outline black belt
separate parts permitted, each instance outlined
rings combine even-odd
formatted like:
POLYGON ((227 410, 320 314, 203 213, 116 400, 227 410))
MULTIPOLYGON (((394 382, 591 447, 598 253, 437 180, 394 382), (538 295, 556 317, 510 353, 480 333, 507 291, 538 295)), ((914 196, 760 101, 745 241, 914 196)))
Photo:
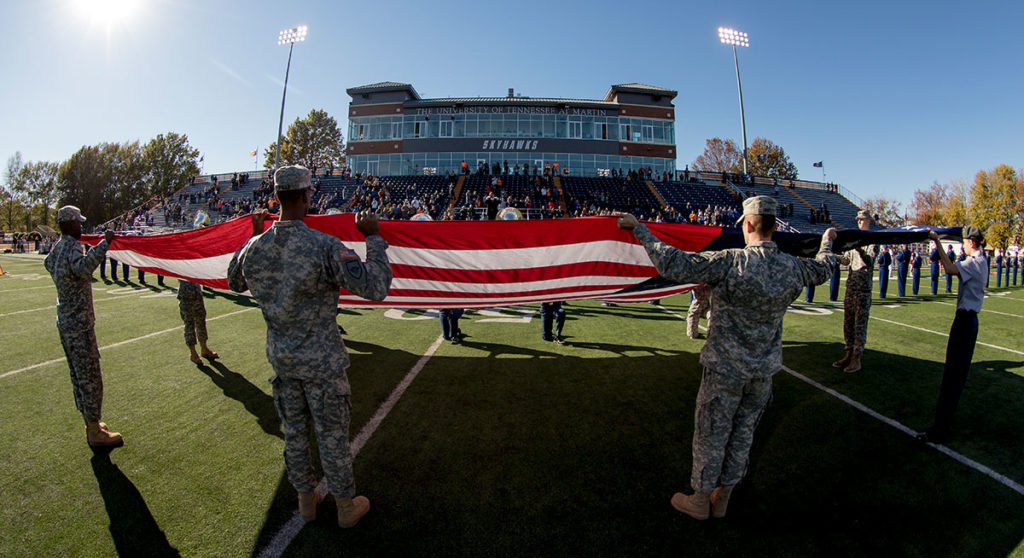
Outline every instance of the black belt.
POLYGON ((957 314, 961 314, 961 313, 977 315, 980 312, 971 310, 963 309, 957 309, 956 312, 957 314))

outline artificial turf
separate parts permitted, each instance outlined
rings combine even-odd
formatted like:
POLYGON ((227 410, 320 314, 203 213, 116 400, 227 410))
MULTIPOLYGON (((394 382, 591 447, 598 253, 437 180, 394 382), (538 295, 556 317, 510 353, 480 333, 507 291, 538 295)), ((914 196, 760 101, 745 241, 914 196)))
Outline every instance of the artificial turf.
MULTIPOLYGON (((688 491, 694 401, 701 374, 698 354, 703 341, 684 337, 687 295, 664 300, 661 307, 644 304, 607 307, 588 300, 569 303, 565 347, 542 341, 536 307, 469 312, 462 324, 464 343, 440 346, 354 460, 357 487, 372 500, 372 512, 353 530, 342 531, 331 522, 332 503, 321 505, 321 519, 302 528, 284 555, 407 556, 527 556, 826 555, 989 556, 1024 555, 1024 495, 783 371, 775 376, 775 397, 758 428, 748 475, 735 493, 726 519, 697 522, 674 511, 667 502, 674 491, 688 491)), ((170 278, 165 289, 137 283, 93 282, 105 387, 104 420, 125 436, 126 444, 108 455, 87 448, 54 323, 55 290, 38 257, 0 257, 6 276, 0 277, 0 374, 34 367, 0 379, 0 556, 161 556, 241 556, 258 554, 295 512, 295 494, 284 476, 282 432, 270 396, 262 316, 247 298, 207 293, 210 345, 222 358, 198 367, 189 362, 170 278)), ((842 305, 827 303, 827 288, 818 288, 816 304, 797 303, 784 321, 785 366, 912 429, 925 428, 934 411, 955 295, 895 297, 894 283, 886 300, 874 299, 863 371, 847 375, 830 366, 842 353, 842 305)), ((1024 400, 1024 287, 993 288, 984 304, 970 381, 961 401, 950 449, 1015 481, 1024 484, 1024 450, 1021 417, 1024 400)), ((352 359, 353 439, 441 333, 432 313, 359 310, 339 314, 352 359)))

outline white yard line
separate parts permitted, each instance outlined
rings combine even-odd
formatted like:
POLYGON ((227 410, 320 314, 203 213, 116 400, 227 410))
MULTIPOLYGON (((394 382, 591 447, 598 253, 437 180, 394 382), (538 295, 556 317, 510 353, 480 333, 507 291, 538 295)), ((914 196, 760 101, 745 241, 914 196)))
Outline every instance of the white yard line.
MULTIPOLYGON (((439 336, 376 411, 368 422, 353 440, 350 446, 351 454, 354 459, 399 400, 442 343, 444 338, 439 336)), ((259 554, 258 558, 276 558, 281 556, 301 530, 306 523, 297 510, 274 536, 268 544, 259 554)), ((319 501, 327 494, 326 480, 324 477, 315 489, 319 501)))
POLYGON ((47 286, 29 287, 17 289, 0 290, 0 293, 13 292, 19 292, 27 290, 31 290, 42 289, 47 288, 56 290, 54 285, 45 285, 47 286))
MULTIPOLYGON (((1020 318, 1024 318, 1024 316, 1015 314, 996 311, 988 309, 983 309, 982 312, 1008 316, 1020 318)), ((931 301, 934 303, 943 305, 947 306, 951 306, 955 307, 956 304, 938 301, 931 301)))
MULTIPOLYGON (((916 436, 917 432, 894 420, 881 414, 866 406, 783 365, 782 370, 795 377, 884 423, 912 437, 916 436)), ((977 471, 1008 487, 1018 493, 1024 496, 1024 486, 1000 473, 957 452, 941 444, 928 443, 928 445, 952 458, 960 463, 977 471)), ((668 313, 685 320, 682 316, 663 307, 659 306, 668 313)), ((707 330, 702 325, 701 329, 707 330)))
MULTIPOLYGON (((783 365, 782 369, 791 375, 803 381, 886 424, 910 436, 915 436, 917 432, 894 420, 885 416, 854 400, 803 375, 783 365)), ((1024 496, 1024 486, 1000 473, 961 454, 941 444, 927 443, 929 445, 964 465, 976 470, 1024 496)))
MULTIPOLYGON (((101 351, 131 343, 175 331, 182 330, 184 326, 181 325, 176 327, 163 330, 100 347, 99 350, 101 351)), ((0 374, 0 379, 34 369, 65 361, 66 357, 61 357, 19 369, 0 374)), ((234 311, 207 319, 208 322, 250 311, 256 308, 245 308, 245 309, 234 311)))
MULTIPOLYGON (((0 317, 47 310, 55 310, 56 306, 54 305, 49 305, 49 306, 17 311, 1 314, 0 317)), ((109 296, 111 297, 94 298, 93 302, 96 303, 111 300, 116 300, 131 299, 134 297, 128 296, 109 296)))
MULTIPOLYGON (((870 319, 882 321, 888 323, 921 331, 949 338, 948 334, 895 321, 886 319, 871 315, 870 319)), ((979 345, 1020 355, 1024 356, 1024 351, 1020 351, 1008 348, 977 341, 976 344, 979 345)))

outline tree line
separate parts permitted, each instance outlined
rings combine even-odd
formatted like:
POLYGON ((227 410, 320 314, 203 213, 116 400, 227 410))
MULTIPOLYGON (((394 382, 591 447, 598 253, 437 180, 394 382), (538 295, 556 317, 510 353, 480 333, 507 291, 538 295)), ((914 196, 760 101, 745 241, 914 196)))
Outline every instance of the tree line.
MULTIPOLYGON (((190 179, 198 175, 203 158, 184 134, 170 132, 156 136, 145 143, 135 141, 84 146, 64 161, 24 161, 20 151, 9 157, 4 173, 0 203, 0 231, 29 231, 40 225, 55 226, 55 208, 68 204, 78 206, 93 225, 106 222, 142 205, 169 196, 189 183, 190 179)), ((314 109, 304 118, 298 118, 289 126, 282 142, 281 165, 299 164, 323 168, 345 166, 343 137, 335 119, 324 111, 314 109)), ((265 153, 265 169, 273 168, 275 143, 265 153)))
POLYGON ((906 209, 896 200, 881 196, 865 201, 865 208, 879 217, 878 221, 881 226, 892 227, 907 225, 959 226, 969 224, 975 225, 983 232, 990 247, 1005 248, 1011 245, 1021 246, 1024 241, 1024 177, 1010 165, 1002 164, 990 170, 981 170, 976 173, 972 183, 961 179, 942 183, 936 181, 928 187, 915 190, 911 201, 906 209))

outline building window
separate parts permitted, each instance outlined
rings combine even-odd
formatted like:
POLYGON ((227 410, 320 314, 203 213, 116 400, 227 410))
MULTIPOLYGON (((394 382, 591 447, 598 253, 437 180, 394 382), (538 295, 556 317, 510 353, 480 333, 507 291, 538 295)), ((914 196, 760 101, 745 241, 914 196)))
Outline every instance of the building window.
POLYGON ((454 123, 451 119, 446 121, 441 121, 440 126, 439 137, 452 137, 453 135, 454 123))
POLYGON ((620 137, 621 141, 634 141, 631 135, 631 126, 628 124, 620 124, 620 137))
POLYGON ((608 140, 608 125, 605 123, 594 123, 594 139, 608 140))
POLYGON ((653 141, 654 137, 654 129, 653 125, 642 125, 642 141, 649 143, 653 141))
POLYGON ((578 139, 583 137, 583 126, 581 121, 568 121, 568 137, 578 139))
POLYGON ((392 122, 391 125, 391 138, 401 139, 402 135, 401 129, 403 124, 400 122, 392 122))
POLYGON ((361 139, 360 140, 365 138, 365 125, 361 124, 359 125, 358 126, 357 135, 357 139, 361 139))
POLYGON ((425 121, 418 121, 414 123, 414 128, 413 137, 415 138, 426 137, 427 126, 425 121))

